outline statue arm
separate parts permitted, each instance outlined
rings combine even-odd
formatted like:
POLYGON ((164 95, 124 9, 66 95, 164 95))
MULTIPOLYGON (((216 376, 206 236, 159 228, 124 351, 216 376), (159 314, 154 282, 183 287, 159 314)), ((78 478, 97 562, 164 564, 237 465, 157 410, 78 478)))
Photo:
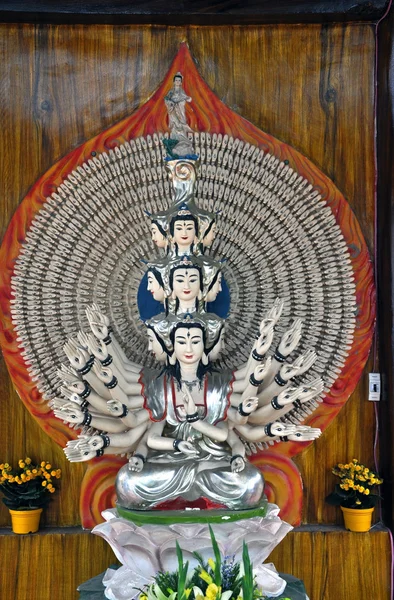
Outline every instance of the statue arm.
POLYGON ((145 422, 130 430, 122 433, 114 433, 106 437, 109 438, 109 447, 129 447, 136 443, 145 432, 147 427, 147 423, 145 422))
POLYGON ((192 423, 192 427, 204 435, 210 438, 215 441, 222 442, 226 441, 228 436, 228 424, 225 422, 221 422, 216 425, 212 425, 204 420, 199 420, 192 423))
POLYGON ((107 401, 99 395, 93 390, 92 389, 88 397, 89 403, 94 408, 101 413, 105 413, 104 414, 108 412, 107 401))
POLYGON ((270 384, 286 359, 296 348, 301 338, 302 321, 300 319, 296 319, 288 330, 284 333, 272 358, 271 366, 265 378, 266 385, 270 384))
POLYGON ((141 472, 147 459, 148 451, 147 442, 148 434, 148 430, 142 438, 135 449, 133 456, 130 457, 128 467, 130 471, 141 472))
POLYGON ((108 433, 121 433, 127 430, 127 426, 119 419, 114 419, 110 417, 92 416, 91 425, 94 428, 100 431, 104 431, 108 433))
POLYGON ((165 424, 165 420, 160 421, 152 423, 149 430, 147 440, 147 446, 152 449, 157 450, 164 450, 162 451, 170 450, 174 450, 174 445, 173 447, 174 440, 170 438, 166 438, 162 436, 162 434, 165 424))
POLYGON ((131 409, 142 408, 145 400, 141 394, 142 388, 141 384, 131 384, 128 386, 130 397, 126 392, 119 384, 118 380, 113 374, 112 370, 108 367, 104 367, 98 360, 95 360, 93 366, 93 371, 96 377, 100 380, 102 384, 109 393, 109 399, 117 400, 131 409))
POLYGON ((149 420, 149 414, 145 409, 129 412, 128 407, 120 402, 115 400, 112 400, 107 402, 107 407, 110 412, 113 416, 118 418, 127 428, 133 428, 149 420))
MULTIPOLYGON (((235 391, 239 392, 241 387, 247 385, 249 381, 249 377, 258 366, 263 359, 266 353, 269 349, 272 343, 274 332, 273 326, 270 322, 260 329, 260 336, 255 342, 251 351, 247 364, 241 369, 235 371, 234 375, 236 380, 233 387, 235 391), (241 381, 243 383, 236 383, 241 381)), ((265 321, 261 322, 265 324, 265 321)))
POLYGON ((237 434, 232 430, 229 433, 228 439, 227 441, 231 448, 232 452, 232 456, 230 461, 231 471, 237 473, 243 471, 245 467, 245 446, 240 440, 237 434))
POLYGON ((62 398, 54 398, 51 403, 55 416, 64 422, 76 427, 85 426, 89 426, 101 431, 112 432, 117 433, 124 432, 127 428, 124 423, 109 416, 92 414, 90 410, 83 410, 75 404, 62 398))
POLYGON ((260 405, 265 405, 269 404, 272 398, 288 388, 290 380, 295 376, 298 376, 306 372, 314 363, 317 357, 316 353, 308 349, 304 354, 299 356, 292 364, 288 363, 283 363, 272 383, 271 383, 265 388, 263 387, 262 392, 258 394, 260 405))
POLYGON ((242 456, 240 457, 245 458, 245 447, 243 443, 241 441, 238 435, 232 430, 229 433, 227 441, 232 451, 232 456, 237 455, 242 456))
POLYGON ((204 420, 199 419, 195 404, 191 394, 189 390, 186 388, 182 389, 183 395, 183 402, 187 417, 187 419, 194 429, 205 435, 215 441, 223 442, 227 440, 228 432, 228 426, 226 422, 221 422, 217 425, 213 425, 204 420))
POLYGON ((108 351, 117 357, 119 363, 127 370, 138 372, 141 370, 142 366, 132 362, 128 359, 119 343, 118 343, 114 334, 109 331, 110 322, 108 317, 100 311, 98 305, 94 304, 92 306, 86 308, 86 315, 92 332, 97 339, 105 341, 108 347, 108 351))
POLYGON ((153 423, 150 427, 147 439, 147 445, 150 449, 165 451, 178 451, 190 455, 196 455, 197 451, 191 443, 186 441, 169 438, 162 436, 162 434, 165 424, 165 420, 153 423))
POLYGON ((288 387, 277 395, 273 397, 269 403, 257 409, 250 418, 250 423, 255 424, 261 424, 263 425, 273 420, 279 419, 290 411, 294 407, 294 403, 297 399, 298 393, 298 389, 288 387))
POLYGON ((228 420, 235 424, 246 424, 251 415, 255 411, 258 406, 258 397, 251 397, 246 399, 239 403, 237 409, 231 406, 228 410, 228 420))
POLYGON ((321 378, 317 378, 296 388, 292 387, 288 387, 277 395, 271 399, 270 403, 257 409, 251 416, 249 420, 250 423, 263 424, 280 418, 286 414, 291 410, 301 408, 302 404, 311 400, 322 393, 324 388, 324 383, 321 378))

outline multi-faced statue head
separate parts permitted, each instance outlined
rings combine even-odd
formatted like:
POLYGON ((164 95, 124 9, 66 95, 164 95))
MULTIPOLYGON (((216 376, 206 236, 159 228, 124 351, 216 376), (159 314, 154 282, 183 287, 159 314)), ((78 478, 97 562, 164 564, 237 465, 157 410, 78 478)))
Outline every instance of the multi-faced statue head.
POLYGON ((169 367, 171 375, 181 384, 182 374, 184 370, 189 370, 193 366, 196 370, 196 376, 201 381, 210 367, 208 358, 205 352, 206 336, 205 328, 199 320, 190 319, 181 321, 175 326, 171 332, 170 337, 173 348, 173 353, 169 360, 169 367))
POLYGON ((215 220, 211 220, 203 235, 202 239, 202 243, 204 248, 211 248, 212 245, 216 236, 217 230, 217 228, 215 220))
POLYGON ((161 224, 156 220, 152 220, 151 225, 151 238, 155 245, 159 248, 166 248, 168 242, 166 233, 163 228, 161 224))
POLYGON ((192 254, 193 246, 197 241, 199 228, 198 227, 198 220, 188 209, 182 209, 171 219, 170 226, 170 234, 176 250, 177 254, 192 254))
POLYGON ((166 296, 165 294, 163 281, 161 273, 154 267, 150 266, 147 272, 147 276, 148 282, 147 289, 152 295, 154 300, 161 302, 164 302, 166 296))
POLYGON ((208 291, 205 297, 205 301, 208 302, 214 302, 216 299, 218 295, 222 290, 222 273, 219 269, 216 274, 215 276, 210 284, 208 291))
POLYGON ((211 361, 216 361, 219 356, 221 352, 225 349, 224 334, 224 325, 223 325, 220 331, 219 335, 214 342, 214 344, 208 349, 207 354, 210 362, 211 361))
POLYGON ((156 332, 153 326, 147 324, 148 345, 148 349, 153 355, 158 362, 166 362, 168 356, 168 352, 163 341, 160 337, 156 332))
POLYGON ((182 324, 182 323, 173 330, 173 344, 175 357, 181 365, 187 365, 199 363, 203 357, 204 353, 204 349, 205 337, 204 332, 200 324, 196 323, 192 323, 182 324))
POLYGON ((171 298, 176 301, 176 310, 180 307, 187 311, 193 311, 198 309, 198 300, 202 297, 203 285, 203 277, 201 269, 194 261, 185 258, 170 269, 169 282, 169 287, 171 291, 171 298))

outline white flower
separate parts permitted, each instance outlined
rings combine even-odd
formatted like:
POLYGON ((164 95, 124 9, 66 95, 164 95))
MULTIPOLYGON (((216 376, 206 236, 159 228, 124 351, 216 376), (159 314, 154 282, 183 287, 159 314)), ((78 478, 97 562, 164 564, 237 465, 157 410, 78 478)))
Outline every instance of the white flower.
POLYGON ((263 564, 253 568, 253 573, 256 583, 263 594, 272 597, 277 597, 282 594, 286 586, 286 581, 280 577, 272 563, 263 564))

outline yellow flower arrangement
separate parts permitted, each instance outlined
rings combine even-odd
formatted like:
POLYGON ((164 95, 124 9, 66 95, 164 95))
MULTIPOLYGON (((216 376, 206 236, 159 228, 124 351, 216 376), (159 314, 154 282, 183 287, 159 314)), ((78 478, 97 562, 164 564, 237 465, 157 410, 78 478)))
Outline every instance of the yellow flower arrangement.
POLYGON ((340 478, 340 483, 336 485, 335 491, 325 499, 329 504, 338 505, 348 508, 372 508, 376 503, 379 496, 371 493, 374 487, 381 484, 383 481, 375 472, 361 464, 356 458, 346 464, 340 463, 333 467, 332 473, 340 478))
POLYGON ((55 492, 55 488, 53 484, 53 479, 61 479, 61 470, 55 468, 47 461, 43 461, 39 464, 33 466, 31 457, 27 457, 18 461, 18 468, 14 469, 9 463, 0 463, 0 490, 4 495, 3 502, 9 508, 15 510, 27 510, 45 507, 50 500, 50 495, 55 492))

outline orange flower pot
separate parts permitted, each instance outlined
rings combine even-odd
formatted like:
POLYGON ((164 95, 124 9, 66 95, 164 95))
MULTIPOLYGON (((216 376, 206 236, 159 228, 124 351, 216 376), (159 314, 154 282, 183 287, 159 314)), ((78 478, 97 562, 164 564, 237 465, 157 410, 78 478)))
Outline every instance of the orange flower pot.
POLYGON ((17 534, 24 534, 33 533, 37 532, 39 528, 40 518, 43 508, 27 510, 14 510, 8 509, 11 515, 12 527, 13 532, 17 534))
POLYGON ((375 508, 361 509, 353 509, 340 506, 343 513, 345 526, 346 529, 355 532, 368 532, 371 527, 372 519, 372 514, 375 508))

